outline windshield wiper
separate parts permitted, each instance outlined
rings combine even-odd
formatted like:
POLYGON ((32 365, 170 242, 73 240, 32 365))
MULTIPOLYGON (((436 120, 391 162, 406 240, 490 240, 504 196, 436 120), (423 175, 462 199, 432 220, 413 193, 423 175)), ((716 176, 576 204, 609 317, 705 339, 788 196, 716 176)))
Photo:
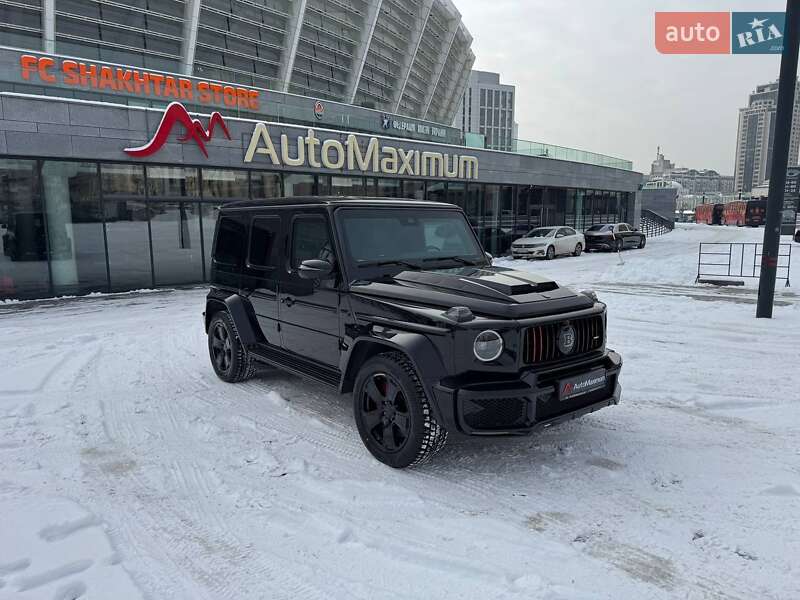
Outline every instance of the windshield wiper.
POLYGON ((387 260, 385 261, 376 261, 366 262, 358 264, 358 268, 378 267, 387 266, 394 266, 394 265, 407 267, 413 270, 421 270, 421 266, 417 264, 401 260, 387 260))
POLYGON ((423 262, 442 261, 453 261, 469 266, 478 266, 478 263, 458 256, 445 256, 441 257, 432 257, 423 259, 423 262))

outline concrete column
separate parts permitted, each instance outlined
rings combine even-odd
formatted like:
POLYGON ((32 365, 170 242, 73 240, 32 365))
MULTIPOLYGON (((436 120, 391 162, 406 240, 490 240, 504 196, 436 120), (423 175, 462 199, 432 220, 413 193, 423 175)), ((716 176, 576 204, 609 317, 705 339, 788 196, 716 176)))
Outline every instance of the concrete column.
POLYGON ((354 101, 363 70, 370 44, 380 13, 383 0, 379 0, 369 4, 369 11, 366 16, 363 25, 361 42, 354 57, 354 68, 351 70, 346 93, 346 101, 352 104, 354 101))
POLYGON ((282 92, 288 92, 295 59, 306 8, 307 0, 294 0, 294 11, 290 21, 292 28, 286 31, 281 66, 278 76, 282 92))
POLYGON ((55 53, 55 0, 43 0, 43 7, 42 23, 43 29, 43 51, 49 53, 55 53))
POLYGON ((404 62, 400 78, 397 80, 403 82, 397 86, 396 96, 393 100, 393 112, 397 113, 418 51, 423 36, 429 19, 433 4, 433 0, 423 0, 421 7, 420 14, 421 18, 418 22, 418 30, 415 30, 415 35, 412 46, 407 54, 408 58, 404 62))
POLYGON ((442 48, 442 52, 440 55, 440 59, 435 67, 434 80, 428 91, 423 108, 423 118, 428 118, 428 113, 432 99, 438 88, 440 79, 454 42, 459 27, 460 19, 460 15, 456 15, 449 23, 448 37, 442 48))
POLYGON ((446 94, 449 99, 443 106, 444 113, 437 119, 441 122, 446 123, 453 120, 454 115, 459 107, 461 102, 464 98, 464 92, 468 84, 470 73, 475 60, 474 55, 468 52, 459 63, 460 74, 446 94))
POLYGON ((185 5, 182 48, 181 53, 181 70, 184 75, 193 75, 193 68, 195 57, 199 20, 200 9, 202 0, 187 0, 185 5))

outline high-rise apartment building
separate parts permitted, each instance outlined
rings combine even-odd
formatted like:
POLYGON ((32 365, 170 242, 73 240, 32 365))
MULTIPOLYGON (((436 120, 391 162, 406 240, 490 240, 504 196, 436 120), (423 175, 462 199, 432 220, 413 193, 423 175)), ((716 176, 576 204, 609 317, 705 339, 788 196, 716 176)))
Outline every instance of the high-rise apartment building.
POLYGON ((485 136, 485 148, 490 149, 508 151, 513 151, 513 141, 516 135, 515 118, 515 86, 500 83, 500 75, 496 73, 472 70, 461 104, 456 112, 453 126, 460 128, 465 133, 477 133, 485 136))
MULTIPOLYGON (((772 151, 774 144, 778 90, 778 82, 756 86, 756 90, 750 94, 748 106, 739 110, 739 116, 735 170, 735 192, 748 192, 769 178, 772 161, 772 151)), ((789 154, 789 165, 797 165, 800 145, 800 92, 795 95, 789 154)))

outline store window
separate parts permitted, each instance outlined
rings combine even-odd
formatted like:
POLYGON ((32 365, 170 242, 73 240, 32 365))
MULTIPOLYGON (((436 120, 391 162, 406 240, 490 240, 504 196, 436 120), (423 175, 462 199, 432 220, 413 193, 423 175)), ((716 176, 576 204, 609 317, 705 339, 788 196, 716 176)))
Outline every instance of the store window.
POLYGON ((418 180, 403 180, 402 185, 403 192, 402 197, 409 199, 423 200, 425 199, 426 185, 424 181, 418 180))
POLYGON ((42 190, 45 209, 52 289, 55 295, 78 294, 108 291, 108 277, 102 213, 100 201, 97 164, 92 162, 76 162, 44 161, 42 168, 42 190))
POLYGON ((49 271, 47 261, 46 221, 40 196, 36 161, 0 159, 0 245, 2 249, 0 256, 0 298, 27 298, 44 297, 50 295, 49 271))
POLYGON ((378 197, 389 198, 397 198, 402 197, 401 188, 401 180, 397 179, 381 178, 377 178, 377 189, 376 193, 378 197))
POLYGON ((337 176, 331 176, 331 184, 330 195, 338 197, 359 196, 364 196, 364 179, 361 177, 337 176))
POLYGON ((147 168, 148 196, 153 197, 197 197, 199 192, 198 177, 198 170, 194 168, 170 167, 156 166, 147 168))
POLYGON ((486 250, 495 255, 499 255, 501 243, 500 239, 499 216, 500 185, 486 185, 484 193, 481 218, 479 221, 479 227, 478 231, 481 242, 486 250))
POLYGON ((251 183, 251 197, 254 199, 261 199, 282 197, 281 182, 281 177, 280 173, 254 171, 250 173, 251 183))
POLYGON ((203 197, 206 200, 241 199, 246 199, 250 196, 249 191, 248 172, 243 170, 203 169, 202 173, 203 197))
POLYGON ((203 280, 203 269, 200 218, 200 204, 196 202, 170 202, 150 201, 148 205, 149 209, 155 285, 174 285, 195 283, 203 280))
POLYGON ((442 202, 446 201, 446 183, 442 181, 435 181, 427 183, 427 200, 430 201, 442 202))
POLYGON ((315 180, 314 175, 298 173, 286 173, 284 176, 284 184, 285 194, 287 197, 300 196, 310 196, 314 195, 314 186, 315 180))
POLYGON ((461 182, 449 182, 447 186, 447 202, 457 205, 463 209, 466 205, 466 184, 461 182))
POLYGON ((516 239, 525 235, 529 230, 529 217, 528 206, 531 190, 531 186, 520 186, 518 190, 515 212, 516 213, 513 238, 516 239))
POLYGON ((110 290, 117 291, 152 287, 153 283, 149 236, 149 221, 144 188, 144 167, 134 165, 102 164, 100 166, 110 281, 110 290))

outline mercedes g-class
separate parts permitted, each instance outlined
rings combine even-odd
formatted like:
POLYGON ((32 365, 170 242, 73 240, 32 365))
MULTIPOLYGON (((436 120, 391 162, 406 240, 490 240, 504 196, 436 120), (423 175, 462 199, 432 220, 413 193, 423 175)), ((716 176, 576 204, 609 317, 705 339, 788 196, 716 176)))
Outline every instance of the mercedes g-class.
POLYGON ((236 202, 221 207, 217 223, 211 267, 211 285, 204 316, 211 362, 217 375, 227 383, 250 378, 259 362, 331 385, 341 393, 352 392, 355 420, 362 441, 378 461, 401 469, 422 463, 442 448, 449 434, 487 436, 526 434, 619 402, 621 357, 606 347, 606 306, 591 292, 576 293, 549 279, 492 265, 460 207, 413 200, 315 197, 236 202))

